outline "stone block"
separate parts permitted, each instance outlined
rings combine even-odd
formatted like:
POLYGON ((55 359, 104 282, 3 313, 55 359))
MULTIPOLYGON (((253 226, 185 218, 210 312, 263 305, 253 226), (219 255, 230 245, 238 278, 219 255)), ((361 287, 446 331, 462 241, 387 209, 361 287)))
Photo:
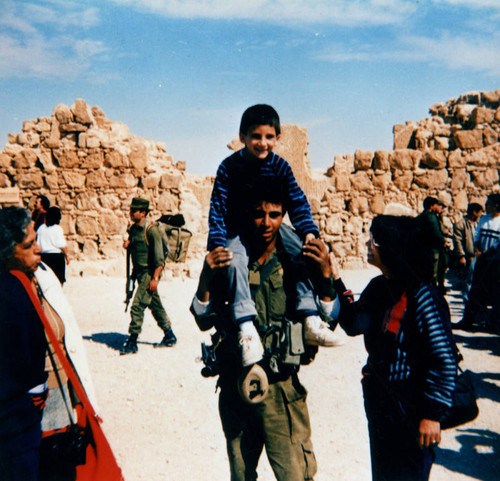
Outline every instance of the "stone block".
POLYGON ((12 160, 12 166, 16 169, 26 169, 34 167, 38 158, 37 153, 30 149, 23 149, 14 156, 12 160))
POLYGON ((49 121, 45 120, 40 120, 35 126, 35 130, 38 132, 43 133, 52 131, 51 130, 51 124, 49 121))
POLYGON ((35 122, 31 120, 26 120, 28 121, 23 121, 22 126, 22 130, 23 132, 27 132, 31 131, 35 129, 35 122))
POLYGON ((80 215, 76 221, 76 232, 80 235, 86 236, 90 236, 97 235, 99 231, 99 226, 96 218, 88 215, 80 215))
POLYGON ((350 190, 351 186, 350 175, 346 173, 341 173, 343 174, 337 174, 334 179, 336 190, 339 191, 345 192, 350 190))
POLYGON ((360 149, 356 149, 354 156, 354 170, 366 170, 371 169, 374 155, 372 151, 365 151, 360 149))
POLYGON ((466 153, 459 149, 455 149, 449 153, 448 160, 448 166, 453 169, 458 168, 465 167, 467 163, 467 157, 468 159, 467 153, 466 153))
POLYGON ((139 170, 144 170, 147 166, 148 160, 147 149, 145 145, 136 141, 135 143, 131 144, 131 150, 129 156, 129 160, 130 164, 134 169, 139 170))
POLYGON ((91 110, 83 99, 76 99, 71 109, 76 123, 85 124, 89 124, 93 123, 93 118, 91 110))
POLYGON ((81 168, 90 169, 99 169, 103 166, 104 162, 104 156, 102 150, 93 150, 86 155, 82 160, 81 164, 81 168))
POLYGON ((108 187, 108 180, 102 170, 97 170, 88 173, 86 177, 86 182, 85 184, 87 189, 100 189, 108 187))
POLYGON ((105 212, 101 214, 100 218, 100 222, 101 232, 105 235, 119 235, 117 234, 125 235, 128 223, 127 219, 117 215, 112 212, 105 212))
POLYGON ((145 189, 153 189, 159 186, 160 184, 161 176, 158 174, 151 174, 141 179, 143 180, 142 181, 142 187, 145 189))
POLYGON ((403 124, 396 124, 393 128, 393 149, 406 149, 410 147, 410 143, 414 134, 415 128, 416 127, 412 124, 407 125, 403 124))
POLYGON ((12 144, 8 143, 10 144, 6 144, 4 148, 4 153, 11 156, 12 157, 16 155, 18 153, 23 149, 23 147, 17 144, 12 144))
POLYGON ((473 110, 471 117, 471 122, 473 126, 477 126, 483 124, 489 124, 493 122, 495 114, 495 110, 487 108, 482 107, 478 107, 473 110))
POLYGON ((454 191, 464 189, 468 184, 470 179, 469 175, 465 169, 457 169, 459 170, 455 170, 452 174, 451 185, 451 189, 454 191))
POLYGON ((18 185, 21 190, 41 189, 44 185, 43 177, 41 171, 38 169, 31 169, 30 173, 20 174, 18 178, 18 185))
POLYGON ((466 211, 468 206, 469 201, 468 200, 467 193, 465 190, 461 190, 455 194, 453 200, 453 204, 456 210, 466 211))
POLYGON ((137 186, 139 180, 136 176, 131 173, 125 173, 123 174, 114 175, 110 178, 109 183, 110 187, 114 188, 123 189, 129 189, 133 188, 137 186))
POLYGON ((99 259, 99 255, 97 243, 93 240, 89 239, 86 239, 83 244, 83 255, 85 259, 91 260, 95 260, 99 259))
POLYGON ((74 118, 73 113, 69 107, 63 104, 58 104, 54 109, 53 114, 59 123, 60 124, 66 124, 70 123, 74 121, 74 118))
POLYGON ((6 169, 11 166, 12 158, 12 157, 5 153, 1 152, 0 153, 0 168, 5 169, 6 169))
POLYGON ((179 208, 179 197, 175 196, 168 192, 163 192, 158 199, 157 209, 162 213, 177 213, 179 208))
POLYGON ((390 185, 392 182, 392 177, 390 173, 387 172, 382 174, 376 175, 374 175, 372 180, 373 184, 374 187, 381 190, 387 190, 390 185))
POLYGON ((59 190, 59 176, 57 172, 54 171, 45 175, 45 183, 47 186, 51 191, 55 191, 59 190))
POLYGON ((343 194, 339 194, 335 191, 327 190, 324 195, 322 200, 325 205, 330 213, 337 212, 343 212, 345 209, 345 200, 343 194))
POLYGON ((174 164, 176 169, 182 172, 185 172, 186 170, 186 162, 184 161, 178 161, 174 164))
POLYGON ((463 125, 468 123, 472 115, 472 113, 476 107, 476 105, 464 104, 457 104, 454 109, 454 117, 463 125))
POLYGON ((123 236, 115 236, 110 239, 105 241, 100 244, 100 250, 105 258, 110 259, 122 258, 123 256, 124 250, 122 246, 123 244, 123 236))
POLYGON ((347 154, 345 155, 336 155, 334 159, 334 163, 333 168, 335 173, 340 174, 340 173, 345 174, 349 174, 354 172, 354 154, 347 154))
POLYGON ((383 214, 385 210, 385 201, 384 196, 380 194, 375 194, 377 195, 373 196, 369 203, 369 206, 372 213, 376 215, 383 214))
POLYGON ((106 153, 104 160, 104 166, 114 169, 115 169, 126 166, 126 160, 124 156, 117 150, 113 150, 110 152, 106 153))
POLYGON ((101 195, 99 198, 99 202, 102 207, 106 209, 111 209, 109 210, 117 211, 121 209, 121 202, 119 198, 116 194, 108 194, 106 195, 101 195))
POLYGON ((448 172, 444 169, 441 170, 423 171, 416 172, 414 179, 415 184, 422 188, 427 189, 434 189, 438 190, 445 189, 447 184, 448 178, 448 172))
POLYGON ((96 192, 85 192, 78 195, 75 200, 74 204, 77 210, 90 212, 91 211, 98 211, 101 209, 101 205, 99 202, 98 196, 96 192))
POLYGON ((500 102, 500 89, 498 89, 494 91, 485 92, 481 92, 482 101, 485 103, 490 104, 497 104, 497 106, 500 102))
POLYGON ((11 187, 11 184, 8 176, 2 173, 0 173, 0 188, 7 188, 11 187))
POLYGON ((385 151, 375 151, 374 155, 373 164, 373 169, 376 170, 389 170, 390 168, 389 156, 389 152, 385 151))
POLYGON ((164 189, 179 189, 181 185, 182 179, 182 175, 176 172, 173 173, 165 174, 161 176, 160 188, 164 189))
POLYGON ((392 170, 415 170, 420 163, 422 156, 422 152, 411 149, 402 149, 398 150, 394 150, 389 157, 389 162, 392 170))
POLYGON ((413 182, 413 172, 409 171, 398 171, 393 173, 393 183, 399 190, 403 191, 407 191, 410 189, 413 182))
POLYGON ((352 235, 361 235, 363 232, 363 219, 360 217, 356 216, 352 216, 346 224, 345 227, 345 232, 352 235))
POLYGON ((60 131, 66 133, 76 133, 85 132, 88 130, 88 126, 86 125, 74 122, 73 122, 65 124, 61 123, 60 126, 60 131))
POLYGON ((498 185, 499 181, 499 176, 498 169, 491 169, 491 168, 484 171, 476 171, 472 172, 472 183, 477 187, 481 189, 489 189, 493 187, 498 185))
POLYGON ((499 140, 499 134, 495 130, 488 126, 483 129, 483 142, 485 146, 489 146, 494 144, 498 142, 499 140))
POLYGON ((343 235, 343 226, 342 219, 340 214, 332 214, 326 218, 325 229, 325 234, 336 235, 343 235))
POLYGON ((56 169, 55 165, 53 164, 51 151, 38 151, 37 155, 39 163, 42 165, 44 171, 48 173, 54 172, 56 169))
POLYGON ((62 171, 62 177, 64 182, 69 188, 74 189, 82 189, 85 184, 85 175, 74 171, 62 171))
POLYGON ((427 168, 440 170, 446 167, 447 159, 445 152, 438 150, 429 150, 431 151, 426 151, 423 155, 422 159, 421 164, 427 168))
POLYGON ((368 201, 366 197, 354 196, 348 203, 348 211, 355 215, 358 215, 368 211, 369 209, 368 201))
POLYGON ((71 169, 79 166, 81 161, 78 155, 76 150, 70 149, 57 149, 53 150, 54 159, 56 159, 57 163, 61 168, 66 169, 71 169))
POLYGON ((120 122, 110 122, 109 127, 110 125, 110 140, 113 144, 125 141, 130 138, 130 134, 128 126, 120 122))
POLYGON ((434 146, 436 150, 439 150, 448 151, 450 147, 450 141, 449 137, 445 137, 438 136, 434 137, 434 146))
POLYGON ((483 147, 483 139, 482 130, 478 129, 473 130, 461 130, 454 132, 453 137, 456 146, 461 149, 468 150, 475 150, 479 149, 483 147))
POLYGON ((368 191, 373 190, 373 185, 370 177, 366 171, 360 171, 351 176, 351 180, 352 188, 358 191, 368 191))

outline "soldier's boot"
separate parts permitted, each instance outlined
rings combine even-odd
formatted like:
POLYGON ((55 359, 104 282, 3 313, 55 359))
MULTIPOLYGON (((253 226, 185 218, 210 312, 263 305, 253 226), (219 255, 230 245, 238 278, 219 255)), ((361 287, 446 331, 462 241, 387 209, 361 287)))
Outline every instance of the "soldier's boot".
POLYGON ((156 347, 170 347, 174 346, 177 342, 177 339, 172 329, 170 328, 169 328, 164 330, 164 337, 160 343, 156 344, 155 348, 156 347))
POLYGON ((138 335, 138 334, 130 334, 130 335, 120 351, 120 355, 125 355, 130 354, 137 353, 138 349, 137 343, 138 335))

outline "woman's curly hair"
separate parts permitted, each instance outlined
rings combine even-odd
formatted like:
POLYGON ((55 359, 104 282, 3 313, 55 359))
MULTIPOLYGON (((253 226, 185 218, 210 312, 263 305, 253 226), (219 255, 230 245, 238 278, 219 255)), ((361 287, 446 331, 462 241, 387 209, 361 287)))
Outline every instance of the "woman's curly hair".
POLYGON ((14 256, 14 249, 16 245, 22 242, 26 235, 26 230, 31 221, 30 215, 25 209, 18 207, 7 207, 0 210, 0 270, 5 270, 7 262, 14 256))

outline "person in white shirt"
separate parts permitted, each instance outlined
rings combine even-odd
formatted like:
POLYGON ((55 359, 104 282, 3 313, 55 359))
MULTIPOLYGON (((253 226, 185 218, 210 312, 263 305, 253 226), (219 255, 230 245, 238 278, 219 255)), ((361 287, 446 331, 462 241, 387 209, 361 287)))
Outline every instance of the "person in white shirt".
POLYGON ((65 274, 66 264, 70 264, 63 230, 59 224, 61 219, 61 210, 57 207, 51 207, 47 210, 46 217, 46 223, 40 226, 37 231, 37 241, 42 250, 42 261, 52 269, 62 284, 66 281, 65 274))

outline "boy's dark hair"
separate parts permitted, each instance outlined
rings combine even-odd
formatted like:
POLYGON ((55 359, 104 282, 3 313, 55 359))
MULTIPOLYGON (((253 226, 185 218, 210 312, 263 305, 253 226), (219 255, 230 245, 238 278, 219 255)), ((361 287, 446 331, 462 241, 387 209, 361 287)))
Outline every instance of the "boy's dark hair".
POLYGON ((57 207, 53 206, 48 209, 46 215, 46 225, 49 227, 53 225, 59 224, 62 218, 60 209, 57 207))
POLYGON ((430 197, 426 197, 423 202, 423 206, 424 210, 430 210, 428 209, 435 205, 438 204, 442 205, 441 201, 440 201, 436 198, 432 197, 428 196, 430 197))
POLYGON ((244 135, 248 134, 249 131, 252 126, 267 125, 274 127, 277 136, 281 134, 279 115, 273 107, 265 104, 257 104, 246 109, 242 116, 240 126, 240 133, 244 135))
POLYGON ((46 211, 48 210, 50 206, 50 202, 48 198, 47 197, 43 195, 39 195, 36 199, 40 199, 41 204, 44 210, 46 211))
POLYGON ((471 215, 476 212, 482 211, 484 210, 483 206, 477 203, 472 203, 468 205, 467 212, 468 215, 471 215))

